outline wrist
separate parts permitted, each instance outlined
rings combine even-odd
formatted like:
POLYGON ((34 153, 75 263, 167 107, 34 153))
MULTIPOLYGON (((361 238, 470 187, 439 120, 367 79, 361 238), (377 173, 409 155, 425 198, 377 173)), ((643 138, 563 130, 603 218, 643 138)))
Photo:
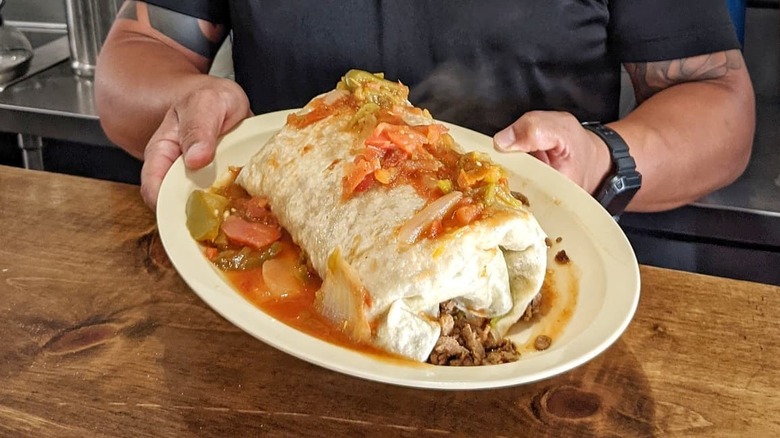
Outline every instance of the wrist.
POLYGON ((590 171, 583 188, 592 195, 596 195, 599 189, 603 186, 605 182, 614 171, 614 164, 611 157, 610 151, 606 143, 600 137, 590 130, 583 128, 590 140, 590 149, 592 152, 592 158, 588 167, 590 171))

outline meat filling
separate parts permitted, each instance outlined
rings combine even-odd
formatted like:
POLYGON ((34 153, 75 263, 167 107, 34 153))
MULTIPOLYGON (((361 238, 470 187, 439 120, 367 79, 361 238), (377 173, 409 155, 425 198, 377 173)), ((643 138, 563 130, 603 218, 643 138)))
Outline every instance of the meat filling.
MULTIPOLYGON (((441 326, 441 334, 429 358, 429 363, 436 365, 461 366, 469 366, 508 363, 519 359, 520 354, 513 342, 505 338, 499 340, 491 330, 490 319, 470 316, 458 309, 453 301, 448 301, 440 304, 440 311, 439 322, 441 326)), ((529 320, 539 308, 541 293, 528 306, 522 320, 529 320)))

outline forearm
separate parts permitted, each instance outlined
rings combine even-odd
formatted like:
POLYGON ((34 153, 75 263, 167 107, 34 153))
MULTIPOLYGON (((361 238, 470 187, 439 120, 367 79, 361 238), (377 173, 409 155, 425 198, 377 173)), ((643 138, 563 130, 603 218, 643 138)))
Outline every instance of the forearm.
POLYGON ((749 159, 755 124, 754 94, 746 71, 742 68, 715 79, 678 83, 654 94, 625 118, 609 125, 625 138, 643 176, 643 186, 629 206, 631 211, 658 211, 682 206, 734 181, 744 170, 749 159))
POLYGON ((162 120, 166 112, 175 101, 200 86, 203 81, 210 79, 174 50, 165 46, 158 42, 139 37, 107 45, 101 56, 96 77, 96 104, 102 127, 110 139, 136 157, 142 157, 144 148, 149 139, 162 120))
POLYGON ((225 35, 224 27, 136 1, 126 1, 101 51, 96 71, 96 105, 103 129, 111 140, 137 157, 142 157, 144 147, 172 104, 189 93, 204 86, 206 82, 223 80, 211 77, 206 74, 214 54, 225 35))

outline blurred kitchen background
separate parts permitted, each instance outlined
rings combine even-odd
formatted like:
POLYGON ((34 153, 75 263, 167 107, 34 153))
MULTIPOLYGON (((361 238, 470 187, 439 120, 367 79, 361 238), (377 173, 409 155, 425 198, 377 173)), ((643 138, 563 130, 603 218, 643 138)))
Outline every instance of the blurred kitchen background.
MULTIPOLYGON (((692 205, 665 213, 624 215, 620 223, 634 246, 640 263, 780 285, 780 19, 779 0, 723 0, 728 2, 739 34, 743 35, 744 53, 757 95, 757 127, 752 160, 746 173, 734 184, 692 205)), ((93 102, 93 85, 90 68, 111 18, 104 17, 114 12, 122 0, 8 0, 2 10, 5 25, 21 31, 35 50, 27 74, 13 83, 0 77, 0 164, 37 169, 136 184, 141 166, 139 162, 111 144, 100 129, 93 102)), ((220 56, 212 73, 227 76, 231 74, 229 45, 220 56)), ((632 104, 630 86, 626 81, 623 105, 627 110, 632 104)))

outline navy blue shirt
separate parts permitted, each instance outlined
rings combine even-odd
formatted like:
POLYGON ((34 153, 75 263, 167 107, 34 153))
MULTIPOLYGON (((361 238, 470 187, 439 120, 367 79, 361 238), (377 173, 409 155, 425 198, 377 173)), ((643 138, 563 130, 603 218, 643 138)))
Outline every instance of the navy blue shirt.
POLYGON ((236 81, 246 90, 255 114, 301 106, 316 95, 333 88, 343 74, 352 67, 384 74, 411 87, 410 101, 430 110, 435 117, 492 135, 529 110, 558 110, 571 112, 580 120, 612 121, 618 117, 621 62, 640 62, 675 59, 740 47, 724 0, 578 0, 285 0, 147 0, 153 4, 228 26, 233 31, 233 52, 236 81))

